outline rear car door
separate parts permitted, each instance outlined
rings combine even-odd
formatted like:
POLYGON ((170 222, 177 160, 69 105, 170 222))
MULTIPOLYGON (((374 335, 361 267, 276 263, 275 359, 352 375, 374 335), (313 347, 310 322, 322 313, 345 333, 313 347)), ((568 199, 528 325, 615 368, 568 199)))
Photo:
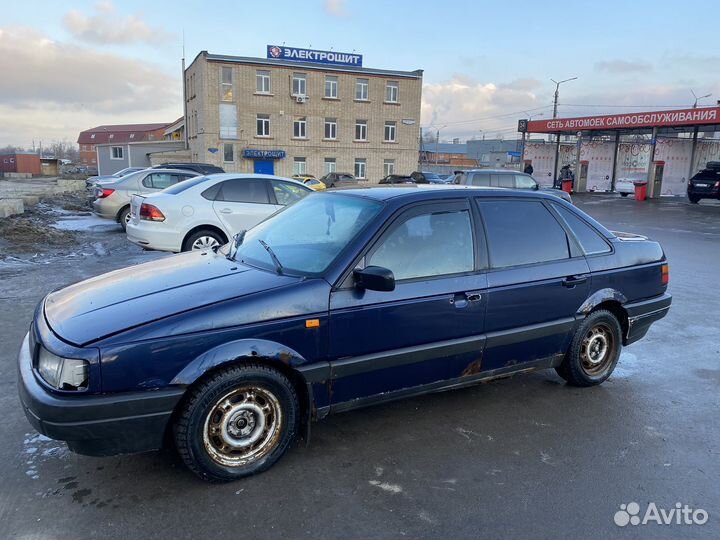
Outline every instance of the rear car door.
POLYGON ((481 198, 477 199, 487 234, 490 269, 488 273, 488 305, 486 315, 487 338, 483 369, 497 369, 535 360, 560 359, 567 349, 576 321, 576 314, 588 295, 590 271, 587 262, 575 240, 568 237, 559 219, 541 199, 514 198, 481 198))
POLYGON ((231 236, 241 231, 252 227, 274 212, 279 207, 271 203, 268 181, 262 178, 237 178, 221 182, 215 193, 213 204, 213 210, 225 229, 231 236))
POLYGON ((482 334, 486 299, 486 278, 482 262, 475 247, 477 237, 473 225, 474 217, 467 199, 461 201, 418 205, 397 214, 363 258, 359 266, 382 266, 393 271, 396 281, 395 290, 390 292, 360 291, 352 285, 352 275, 330 297, 330 348, 333 404, 474 374, 480 368, 484 338, 482 334))

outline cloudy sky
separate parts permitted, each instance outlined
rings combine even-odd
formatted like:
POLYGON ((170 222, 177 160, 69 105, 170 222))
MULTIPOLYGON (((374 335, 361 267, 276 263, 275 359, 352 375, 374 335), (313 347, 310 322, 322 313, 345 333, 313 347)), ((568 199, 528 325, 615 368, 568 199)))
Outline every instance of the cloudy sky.
POLYGON ((549 79, 579 78, 561 86, 560 116, 572 116, 691 106, 693 89, 698 95, 714 94, 700 104, 714 104, 720 97, 720 42, 717 38, 717 0, 654 1, 531 1, 321 0, 225 3, 118 0, 112 1, 16 2, 0 18, 0 144, 31 145, 33 141, 76 140, 79 131, 99 124, 172 121, 182 114, 180 58, 184 31, 187 58, 191 60, 199 51, 264 57, 267 43, 362 53, 365 66, 404 70, 425 69, 422 125, 432 129, 442 128, 441 138, 495 136, 514 137, 518 117, 551 117, 554 86, 549 79))

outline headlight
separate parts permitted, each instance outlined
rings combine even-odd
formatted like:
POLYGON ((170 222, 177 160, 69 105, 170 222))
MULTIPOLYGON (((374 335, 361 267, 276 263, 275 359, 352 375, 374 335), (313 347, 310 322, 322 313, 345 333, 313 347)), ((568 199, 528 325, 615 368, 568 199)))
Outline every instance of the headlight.
POLYGON ((40 375, 47 383, 56 388, 64 390, 77 390, 87 388, 89 367, 88 362, 84 360, 62 358, 53 354, 42 347, 40 347, 39 355, 37 364, 40 375))

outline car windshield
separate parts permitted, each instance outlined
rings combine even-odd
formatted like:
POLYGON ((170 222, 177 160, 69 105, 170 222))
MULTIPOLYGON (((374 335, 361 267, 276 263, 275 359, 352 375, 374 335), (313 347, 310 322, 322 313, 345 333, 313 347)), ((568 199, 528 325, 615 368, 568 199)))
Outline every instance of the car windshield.
POLYGON ((345 248, 380 210, 384 206, 380 202, 355 196, 315 193, 280 211, 247 232, 235 255, 235 259, 246 264, 272 270, 276 268, 270 252, 274 253, 281 265, 283 273, 307 276, 321 275, 345 248), (261 243, 270 246, 270 251, 261 243))
POLYGON ((423 173, 428 180, 439 180, 441 179, 439 175, 435 173, 429 173, 425 172, 427 173, 423 173))
POLYGON ((163 193, 170 194, 178 194, 184 191, 208 180, 209 178, 205 176, 196 176, 183 181, 177 183, 163 190, 163 193))

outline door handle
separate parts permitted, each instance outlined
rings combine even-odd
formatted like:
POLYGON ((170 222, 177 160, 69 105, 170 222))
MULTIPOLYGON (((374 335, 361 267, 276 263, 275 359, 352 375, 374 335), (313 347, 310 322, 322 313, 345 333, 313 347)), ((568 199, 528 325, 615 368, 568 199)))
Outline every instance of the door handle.
POLYGON ((569 276, 562 280, 562 286, 569 288, 573 288, 577 285, 585 283, 587 281, 587 277, 583 276, 569 276))
POLYGON ((232 210, 228 208, 224 208, 218 211, 221 213, 226 214, 231 214, 232 212, 232 210))
POLYGON ((465 297, 468 301, 473 302, 481 300, 482 297, 480 293, 476 292, 465 292, 465 297))

